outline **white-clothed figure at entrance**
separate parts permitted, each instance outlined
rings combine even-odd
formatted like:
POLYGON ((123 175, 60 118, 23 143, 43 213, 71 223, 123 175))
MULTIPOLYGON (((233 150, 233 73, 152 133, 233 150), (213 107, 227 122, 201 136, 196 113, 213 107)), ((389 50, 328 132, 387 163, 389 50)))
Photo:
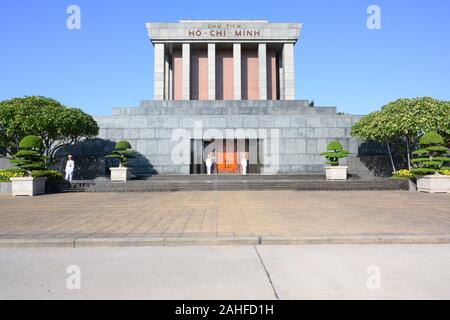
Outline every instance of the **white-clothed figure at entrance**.
POLYGON ((211 171, 213 163, 213 160, 211 156, 212 155, 208 155, 207 160, 206 158, 205 162, 207 169, 207 174, 210 175, 211 175, 211 171))
POLYGON ((72 181, 73 177, 74 167, 75 169, 75 163, 73 160, 71 155, 69 155, 68 158, 66 165, 65 172, 65 180, 72 181))
POLYGON ((247 168, 248 164, 246 155, 244 153, 241 159, 242 174, 245 175, 247 175, 247 168))

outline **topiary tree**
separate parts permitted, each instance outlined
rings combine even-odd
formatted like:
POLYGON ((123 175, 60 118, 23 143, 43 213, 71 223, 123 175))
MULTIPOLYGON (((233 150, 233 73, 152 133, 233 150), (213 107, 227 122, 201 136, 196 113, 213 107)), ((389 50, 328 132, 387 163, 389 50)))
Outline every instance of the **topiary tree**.
POLYGON ((320 154, 324 156, 327 160, 326 164, 328 164, 332 166, 338 166, 339 164, 339 159, 347 157, 349 153, 349 151, 343 149, 343 147, 339 141, 332 141, 328 144, 327 148, 327 152, 323 152, 320 154))
POLYGON ((30 135, 25 137, 20 141, 19 145, 19 149, 17 153, 13 156, 11 162, 15 164, 18 168, 24 170, 28 176, 32 176, 32 171, 41 170, 45 170, 45 162, 46 158, 43 154, 43 145, 41 137, 37 136, 30 135))
POLYGON ((417 175, 438 174, 438 170, 445 170, 450 169, 450 167, 443 166, 450 161, 450 158, 445 155, 449 152, 449 149, 444 146, 444 140, 442 136, 435 132, 428 132, 421 137, 419 141, 421 148, 417 150, 411 154, 419 156, 411 160, 411 161, 415 167, 410 171, 414 174, 417 175))
POLYGON ((135 158, 136 151, 135 153, 135 151, 131 149, 131 144, 127 141, 123 140, 116 143, 115 148, 112 154, 106 156, 106 158, 111 158, 120 160, 119 161, 120 167, 127 167, 128 165, 129 159, 135 158))

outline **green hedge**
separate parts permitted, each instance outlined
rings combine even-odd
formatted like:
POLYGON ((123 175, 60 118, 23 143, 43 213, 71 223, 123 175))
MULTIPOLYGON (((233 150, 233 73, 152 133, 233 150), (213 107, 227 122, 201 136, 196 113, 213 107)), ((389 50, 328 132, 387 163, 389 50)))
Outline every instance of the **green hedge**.
MULTIPOLYGON (((64 180, 64 176, 59 172, 55 170, 39 170, 37 171, 32 171, 31 176, 34 177, 46 177, 48 181, 53 181, 64 180)), ((4 170, 0 170, 0 182, 10 182, 10 178, 19 177, 23 177, 27 174, 24 170, 18 169, 8 169, 4 170)))
POLYGON ((32 177, 46 177, 48 181, 53 181, 64 180, 64 176, 59 172, 55 170, 40 170, 38 171, 33 171, 31 174, 32 177))
POLYGON ((392 179, 409 179, 413 178, 414 175, 412 174, 411 170, 403 169, 401 170, 399 170, 393 173, 392 179))

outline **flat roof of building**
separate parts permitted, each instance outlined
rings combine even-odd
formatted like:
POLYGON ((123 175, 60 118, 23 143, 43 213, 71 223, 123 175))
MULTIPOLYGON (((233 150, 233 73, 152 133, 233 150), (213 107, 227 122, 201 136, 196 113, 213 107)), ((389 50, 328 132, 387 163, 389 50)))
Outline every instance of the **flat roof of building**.
POLYGON ((173 23, 147 23, 146 25, 150 39, 154 43, 160 43, 169 42, 173 43, 180 42, 237 42, 294 43, 299 39, 302 23, 271 23, 267 20, 233 20, 183 20, 173 23))

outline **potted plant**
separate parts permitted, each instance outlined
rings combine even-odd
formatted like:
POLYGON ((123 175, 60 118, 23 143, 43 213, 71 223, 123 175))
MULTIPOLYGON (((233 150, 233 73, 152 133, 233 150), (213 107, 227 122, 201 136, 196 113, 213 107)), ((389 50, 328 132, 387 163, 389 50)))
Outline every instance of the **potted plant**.
POLYGON ((327 147, 327 151, 320 154, 326 157, 327 162, 325 163, 329 166, 325 166, 326 174, 326 180, 347 180, 347 172, 348 166, 339 166, 339 160, 348 156, 349 153, 346 149, 345 151, 339 141, 331 141, 327 147))
POLYGON ((446 156, 449 152, 448 148, 444 146, 444 140, 442 136, 434 132, 430 132, 425 134, 419 139, 419 144, 421 148, 413 152, 413 155, 417 155, 418 157, 411 160, 414 166, 414 167, 411 171, 417 179, 417 190, 421 192, 436 193, 450 193, 450 175, 446 174, 450 171, 450 167, 444 166, 450 162, 450 158, 446 156))
POLYGON ((46 193, 45 192, 45 187, 46 177, 33 177, 32 172, 38 170, 45 170, 45 158, 43 155, 43 146, 42 139, 37 136, 30 135, 23 138, 19 144, 19 150, 12 158, 11 162, 14 164, 25 173, 23 177, 11 177, 10 179, 12 183, 12 196, 32 196, 46 193))
POLYGON ((115 148, 112 154, 105 156, 108 158, 118 159, 119 163, 119 167, 110 168, 111 172, 111 181, 126 181, 130 179, 131 175, 131 170, 128 166, 129 162, 129 159, 135 158, 135 151, 131 149, 129 142, 124 140, 125 141, 120 141, 116 143, 115 148))

